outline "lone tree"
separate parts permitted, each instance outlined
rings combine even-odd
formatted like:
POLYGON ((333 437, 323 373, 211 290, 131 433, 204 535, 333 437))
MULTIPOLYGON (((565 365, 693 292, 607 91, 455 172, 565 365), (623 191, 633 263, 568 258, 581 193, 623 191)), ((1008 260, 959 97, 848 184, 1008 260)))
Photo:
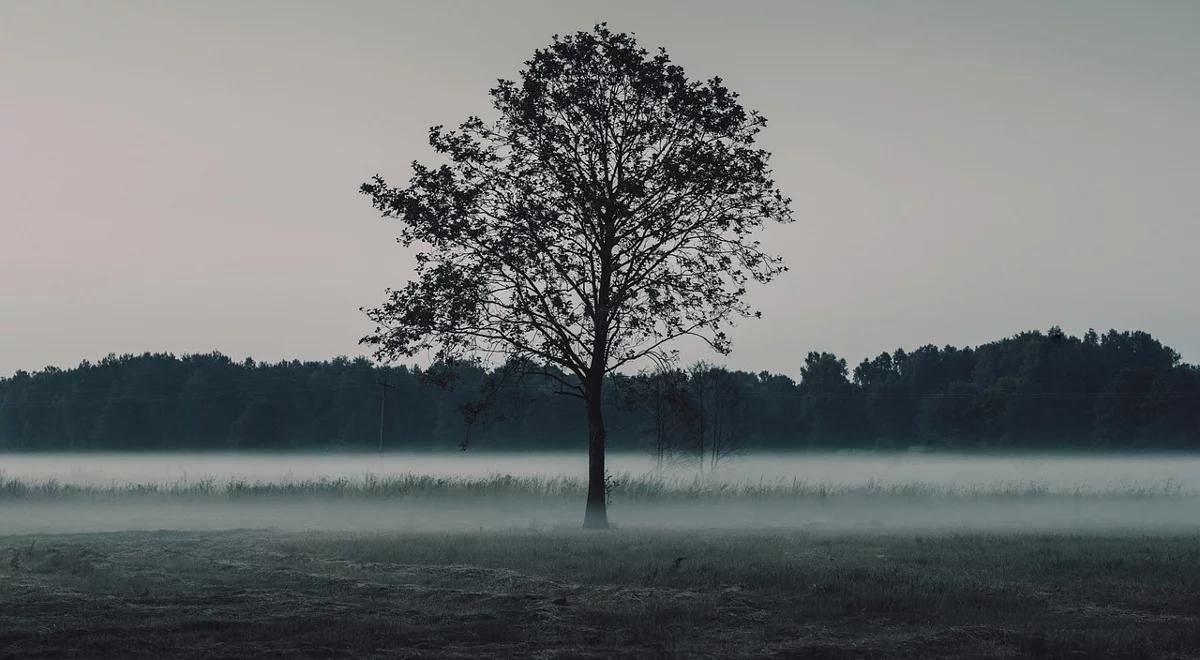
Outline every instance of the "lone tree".
POLYGON ((667 343, 684 336, 697 336, 723 355, 731 350, 724 328, 736 317, 759 316, 742 299, 749 281, 767 282, 784 269, 780 259, 763 251, 753 235, 768 220, 790 222, 789 200, 775 187, 766 151, 755 147, 755 137, 767 120, 744 107, 719 78, 691 81, 661 48, 655 54, 639 47, 632 35, 614 32, 603 25, 554 40, 525 63, 519 81, 500 80, 490 92, 495 121, 470 116, 455 131, 436 126, 429 130, 429 143, 445 160, 435 167, 413 163, 408 187, 390 187, 379 175, 361 187, 384 217, 401 220, 400 243, 418 246, 416 277, 367 314, 379 327, 362 341, 375 347, 377 358, 388 360, 434 349, 439 360, 499 354, 531 360, 587 406, 589 465, 585 528, 606 528, 605 433, 602 398, 606 375, 640 359, 670 360, 667 343))

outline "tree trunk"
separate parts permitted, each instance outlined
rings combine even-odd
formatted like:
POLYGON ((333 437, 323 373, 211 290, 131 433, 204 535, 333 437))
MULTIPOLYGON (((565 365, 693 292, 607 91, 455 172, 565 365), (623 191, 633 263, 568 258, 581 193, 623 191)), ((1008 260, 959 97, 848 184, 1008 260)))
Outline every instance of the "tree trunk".
POLYGON ((609 527, 607 515, 607 490, 605 462, 605 432, 602 403, 604 378, 607 370, 609 329, 609 304, 611 300, 612 272, 612 251, 614 243, 611 238, 611 219, 605 217, 603 247, 600 262, 600 280, 597 292, 597 305, 593 315, 594 331, 589 369, 585 375, 585 391, 587 404, 589 461, 588 492, 585 514, 584 529, 605 529, 609 527))
POLYGON ((584 524, 584 528, 593 529, 604 529, 609 527, 606 509, 607 501, 605 459, 605 431, 602 407, 602 382, 597 382, 588 387, 587 406, 589 463, 588 480, 588 490, 584 524))

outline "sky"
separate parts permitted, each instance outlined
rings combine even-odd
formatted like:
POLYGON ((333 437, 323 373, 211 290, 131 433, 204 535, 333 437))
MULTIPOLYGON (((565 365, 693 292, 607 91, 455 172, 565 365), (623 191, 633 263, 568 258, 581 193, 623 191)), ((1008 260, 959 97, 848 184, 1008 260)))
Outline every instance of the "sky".
POLYGON ((693 78, 717 75, 770 120, 760 143, 772 152, 776 181, 793 200, 796 223, 769 229, 766 240, 792 270, 750 296, 764 318, 740 323, 727 359, 685 342, 681 357, 797 375, 806 351, 833 351, 853 363, 885 350, 931 344, 973 345, 1029 329, 1146 329, 1189 360, 1200 361, 1200 128, 1200 3, 1192 2, 643 2, 24 2, 0 0, 0 375, 129 352, 221 352, 239 359, 316 359, 365 353, 356 341, 372 328, 358 308, 375 304, 412 273, 412 255, 393 241, 397 226, 380 219, 356 187, 376 172, 402 183, 412 160, 431 160, 426 128, 489 112, 486 92, 498 78, 515 78, 527 56, 551 38, 605 21, 649 47, 664 46, 693 78))

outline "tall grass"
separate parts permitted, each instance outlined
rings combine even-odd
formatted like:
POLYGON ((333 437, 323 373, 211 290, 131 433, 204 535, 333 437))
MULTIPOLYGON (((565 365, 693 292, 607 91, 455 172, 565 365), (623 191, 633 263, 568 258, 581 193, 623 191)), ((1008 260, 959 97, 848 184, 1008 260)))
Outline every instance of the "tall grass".
MULTIPOLYGON (((517 497, 550 500, 581 498, 587 493, 585 480, 562 476, 518 476, 499 474, 482 477, 446 477, 411 473, 387 475, 366 474, 357 478, 285 479, 277 481, 251 481, 237 478, 223 479, 205 478, 143 483, 74 484, 51 479, 38 481, 0 475, 0 501, 85 499, 156 498, 222 498, 226 499, 319 497, 389 499, 476 498, 500 499, 517 497)), ((798 479, 727 482, 705 479, 623 474, 614 478, 613 498, 625 501, 780 500, 819 500, 854 497, 905 498, 963 498, 992 499, 1040 497, 1061 498, 1171 498, 1200 497, 1200 493, 1184 489, 1180 483, 1167 479, 1155 485, 1116 485, 1057 487, 1039 481, 1007 481, 982 484, 943 485, 920 482, 890 483, 874 480, 851 484, 812 482, 798 479)))

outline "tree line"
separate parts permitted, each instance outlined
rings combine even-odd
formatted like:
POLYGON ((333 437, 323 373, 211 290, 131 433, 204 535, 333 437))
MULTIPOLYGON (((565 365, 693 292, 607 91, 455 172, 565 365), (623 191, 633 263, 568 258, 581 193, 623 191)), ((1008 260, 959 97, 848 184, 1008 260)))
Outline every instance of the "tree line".
MULTIPOLYGON (((611 377, 605 401, 611 447, 648 450, 662 460, 686 456, 710 468, 739 451, 820 448, 889 448, 1200 449, 1200 370, 1145 332, 1088 332, 1080 338, 1054 329, 1022 333, 973 348, 927 346, 881 354, 850 368, 845 360, 828 352, 809 352, 797 380, 777 373, 736 371, 704 363, 611 377)), ((183 355, 150 353, 109 357, 68 369, 50 368, 0 379, 0 448, 7 451, 268 449, 373 450, 382 442, 385 450, 509 449, 532 450, 577 449, 588 429, 561 385, 571 377, 515 360, 494 368, 463 362, 427 366, 379 366, 364 358, 268 363, 234 360, 218 353, 183 355)))

